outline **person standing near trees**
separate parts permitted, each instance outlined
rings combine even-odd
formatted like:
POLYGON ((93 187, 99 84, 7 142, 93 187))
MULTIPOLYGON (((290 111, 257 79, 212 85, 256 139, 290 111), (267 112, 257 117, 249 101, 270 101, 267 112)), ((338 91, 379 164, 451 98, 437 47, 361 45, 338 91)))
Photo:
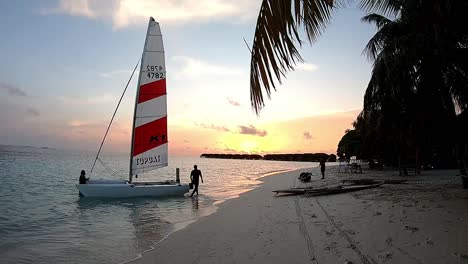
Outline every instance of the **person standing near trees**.
POLYGON ((322 179, 324 179, 325 175, 325 167, 326 169, 325 164, 325 159, 321 159, 320 164, 319 164, 322 176, 321 180, 322 179))

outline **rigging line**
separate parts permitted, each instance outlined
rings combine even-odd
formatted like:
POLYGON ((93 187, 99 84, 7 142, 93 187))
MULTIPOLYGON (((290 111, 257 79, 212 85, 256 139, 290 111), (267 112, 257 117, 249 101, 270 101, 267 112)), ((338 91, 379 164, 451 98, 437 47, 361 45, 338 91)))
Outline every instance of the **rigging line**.
POLYGON ((115 110, 112 117, 110 122, 108 126, 105 134, 103 138, 98 151, 92 167, 90 171, 90 175, 91 174, 94 168, 99 155, 102 148, 104 142, 109 131, 111 125, 118 109, 124 95, 133 76, 135 71, 136 71, 138 65, 139 65, 141 58, 140 58, 135 66, 135 67, 128 81, 122 94, 115 110))
POLYGON ((100 159, 98 159, 104 167, 114 173, 114 175, 119 176, 121 176, 116 172, 108 165, 102 160, 100 159))

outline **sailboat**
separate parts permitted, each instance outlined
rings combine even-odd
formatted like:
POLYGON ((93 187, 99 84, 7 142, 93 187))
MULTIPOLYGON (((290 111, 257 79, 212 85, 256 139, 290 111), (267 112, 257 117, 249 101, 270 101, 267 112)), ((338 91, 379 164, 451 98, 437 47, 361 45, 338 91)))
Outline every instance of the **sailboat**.
MULTIPOLYGON (((89 197, 138 197, 149 196, 153 197, 176 196, 181 196, 189 191, 189 185, 180 183, 177 169, 177 176, 176 181, 152 182, 133 182, 133 177, 168 165, 167 107, 166 86, 166 76, 164 52, 161 30, 159 24, 151 17, 149 21, 143 53, 141 60, 135 104, 132 133, 129 176, 129 180, 91 180, 84 184, 76 184, 81 196, 89 197)), ((97 155, 93 167, 98 159, 99 153, 113 119, 112 119, 97 155)))

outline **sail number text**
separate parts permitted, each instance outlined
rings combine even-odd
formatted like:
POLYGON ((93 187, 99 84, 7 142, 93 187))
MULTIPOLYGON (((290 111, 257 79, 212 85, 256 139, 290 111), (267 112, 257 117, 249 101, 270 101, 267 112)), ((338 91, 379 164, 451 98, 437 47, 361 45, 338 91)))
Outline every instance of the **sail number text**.
POLYGON ((149 72, 147 73, 147 77, 152 79, 157 78, 157 79, 162 78, 164 78, 164 73, 160 73, 156 72, 157 73, 149 72))
POLYGON ((165 78, 165 73, 161 71, 165 70, 164 69, 164 67, 159 65, 147 65, 145 69, 149 72, 145 75, 149 78, 152 79, 160 79, 165 78))
POLYGON ((136 160, 136 165, 143 165, 148 164, 161 162, 161 160, 160 155, 156 155, 154 156, 138 158, 136 160))

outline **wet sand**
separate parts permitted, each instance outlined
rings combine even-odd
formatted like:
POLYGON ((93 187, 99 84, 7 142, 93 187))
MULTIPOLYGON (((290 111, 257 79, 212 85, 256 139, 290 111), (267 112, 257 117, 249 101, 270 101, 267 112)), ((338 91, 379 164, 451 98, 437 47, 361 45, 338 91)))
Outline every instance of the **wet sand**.
POLYGON ((365 170, 363 174, 336 173, 336 168, 327 168, 326 180, 321 180, 316 169, 310 183, 305 184, 296 179, 303 170, 279 174, 263 178, 263 182, 258 188, 243 194, 238 198, 223 202, 216 213, 204 218, 173 234, 132 263, 409 263, 468 263, 468 191, 462 188, 461 180, 456 171, 423 171, 422 175, 401 177, 394 171, 378 172, 365 170), (383 185, 377 188, 342 194, 313 197, 297 196, 275 197, 272 190, 306 186, 316 187, 341 183, 345 179, 358 179, 361 178, 388 179, 408 179, 407 184, 383 185))

